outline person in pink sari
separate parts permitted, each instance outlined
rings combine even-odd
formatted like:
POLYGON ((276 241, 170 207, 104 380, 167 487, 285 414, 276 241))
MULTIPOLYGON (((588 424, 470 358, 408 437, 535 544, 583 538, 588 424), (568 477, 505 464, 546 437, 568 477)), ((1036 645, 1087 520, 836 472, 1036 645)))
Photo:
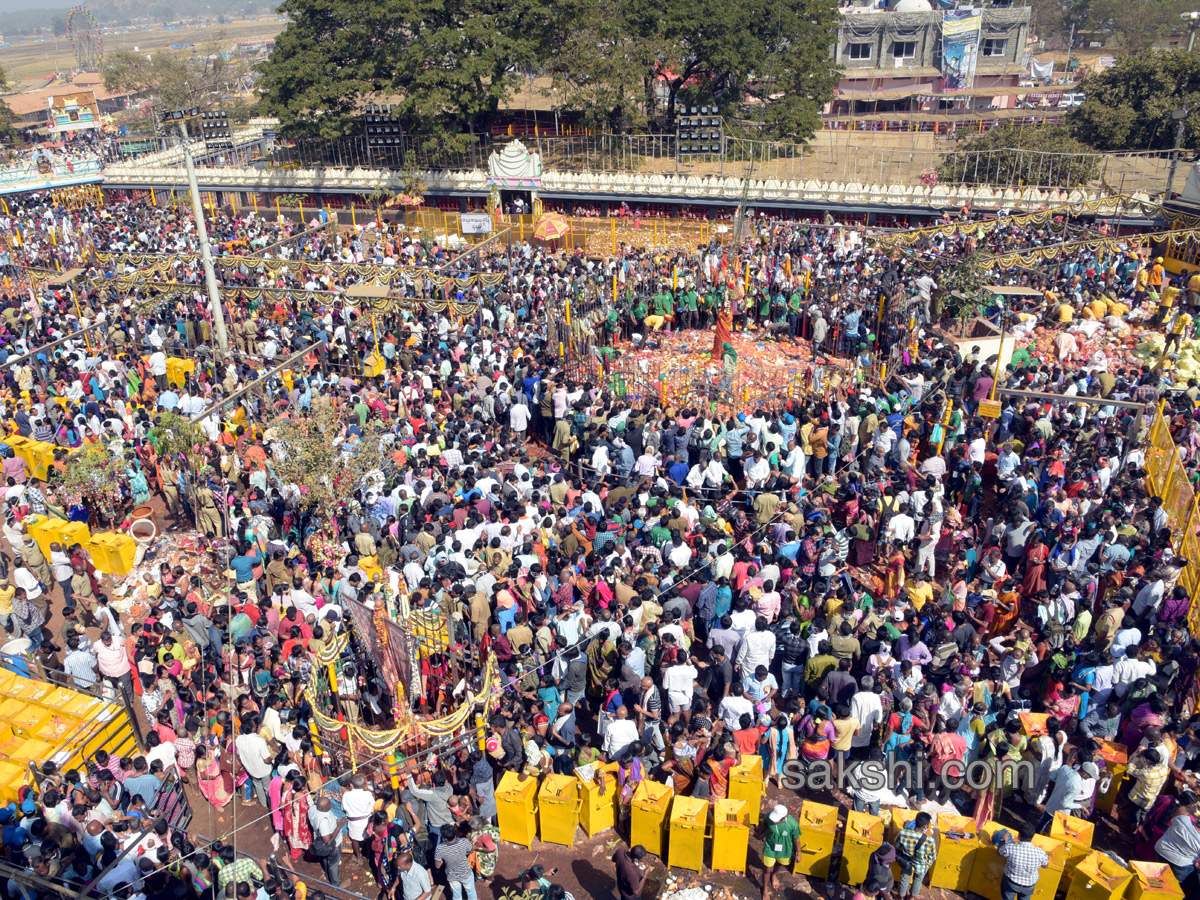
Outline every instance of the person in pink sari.
POLYGON ((1167 711, 1167 707, 1161 696, 1153 693, 1146 701, 1135 707, 1132 711, 1128 722, 1121 736, 1121 742, 1132 750, 1140 745, 1144 732, 1151 726, 1161 726, 1165 723, 1163 716, 1167 711))
POLYGON ((281 800, 284 781, 283 777, 277 774, 271 780, 268 787, 268 797, 271 813, 272 825, 276 833, 283 833, 284 825, 284 815, 281 805, 281 800))
POLYGON ((297 861, 302 858, 306 850, 311 846, 312 836, 308 819, 309 797, 305 780, 297 773, 284 783, 281 799, 283 827, 282 831, 289 846, 292 862, 297 861))
POLYGON ((217 809, 223 809, 232 799, 234 787, 233 778, 231 774, 222 770, 218 759, 211 748, 203 744, 197 744, 195 750, 199 789, 206 799, 217 809))

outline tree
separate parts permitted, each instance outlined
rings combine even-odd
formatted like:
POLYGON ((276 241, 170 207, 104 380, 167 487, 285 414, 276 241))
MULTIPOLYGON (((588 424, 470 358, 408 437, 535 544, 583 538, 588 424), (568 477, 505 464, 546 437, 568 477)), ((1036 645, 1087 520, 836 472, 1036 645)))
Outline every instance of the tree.
POLYGON ((1065 46, 1069 40, 1071 45, 1066 49, 1073 49, 1081 44, 1083 31, 1091 18, 1093 0, 1033 0, 1033 21, 1039 36, 1045 39, 1057 39, 1062 41, 1065 46))
POLYGON ((366 474, 386 468, 389 462, 383 439, 384 432, 378 421, 368 421, 359 440, 342 436, 345 421, 326 398, 317 398, 309 415, 302 417, 283 415, 271 421, 266 432, 273 451, 271 465, 275 475, 284 483, 296 485, 300 491, 298 505, 319 515, 329 521, 349 498, 366 474), (348 442, 353 445, 353 452, 347 452, 348 442))
POLYGON ((805 140, 819 127, 821 107, 832 97, 839 73, 827 50, 836 37, 838 14, 830 0, 748 0, 738 4, 708 0, 673 0, 664 8, 652 0, 627 0, 635 6, 633 21, 659 48, 652 70, 646 73, 647 98, 655 99, 654 80, 661 77, 666 90, 664 127, 673 130, 676 101, 683 98, 689 105, 717 105, 731 127, 744 116, 747 99, 752 107, 762 105, 751 117, 763 137, 805 140))
POLYGON ((948 183, 999 185, 1027 185, 1071 187, 1087 183, 1097 175, 1099 163, 1097 154, 1090 147, 1071 137, 1070 130, 1062 125, 1042 127, 1000 127, 959 141, 953 150, 942 157, 938 172, 940 181, 948 183))
POLYGON ((486 133, 501 103, 513 93, 523 71, 536 63, 534 35, 546 32, 541 7, 532 0, 380 0, 284 0, 278 11, 291 19, 261 69, 262 110, 279 118, 285 133, 337 138, 360 131, 362 102, 373 97, 397 98, 393 112, 410 134, 434 137, 453 149, 470 142, 463 133, 486 133))
POLYGON ((646 122, 672 131, 676 101, 719 107, 733 131, 745 120, 748 103, 757 137, 805 139, 819 126, 820 109, 831 97, 839 74, 827 51, 835 36, 838 16, 832 0, 748 0, 750 6, 705 0, 569 0, 544 5, 531 0, 335 0, 285 0, 279 11, 291 19, 261 70, 262 112, 279 117, 285 133, 333 139, 360 131, 363 103, 387 101, 409 135, 430 136, 455 150, 471 139, 462 136, 488 131, 496 113, 530 69, 550 74, 555 107, 579 109, 586 124, 620 130, 646 122))
POLYGON ((991 261, 982 254, 976 252, 966 256, 941 274, 939 289, 934 301, 934 313, 940 318, 967 319, 980 314, 981 308, 988 302, 989 296, 982 288, 991 280, 987 277, 991 261))
POLYGON ((1154 44, 1180 28, 1180 13, 1189 11, 1194 7, 1189 0, 1151 0, 1139 3, 1131 3, 1126 0, 1093 0, 1088 19, 1088 29, 1112 36, 1113 42, 1127 53, 1137 53, 1150 50, 1154 44))
MULTIPOLYGON (((0 141, 12 143, 16 140, 17 134, 14 125, 15 115, 6 102, 0 99, 0 141)), ((0 89, 4 88, 8 83, 6 70, 0 65, 0 89)))
POLYGON ((1068 122, 1075 137, 1100 150, 1111 151, 1159 150, 1173 148, 1176 129, 1170 115, 1175 109, 1186 108, 1190 112, 1185 121, 1184 146, 1195 146, 1200 136, 1200 56, 1177 50, 1118 57, 1116 66, 1086 77, 1080 85, 1086 93, 1086 102, 1068 116, 1068 122))
POLYGON ((218 36, 201 50, 197 58, 185 59, 167 51, 146 55, 125 49, 106 54, 102 73, 106 90, 134 93, 152 99, 160 111, 171 110, 194 105, 208 105, 221 97, 228 72, 228 64, 221 54, 222 37, 218 36))
POLYGON ((66 19, 62 16, 54 16, 51 26, 54 36, 59 37, 66 35, 67 31, 67 24, 66 19))

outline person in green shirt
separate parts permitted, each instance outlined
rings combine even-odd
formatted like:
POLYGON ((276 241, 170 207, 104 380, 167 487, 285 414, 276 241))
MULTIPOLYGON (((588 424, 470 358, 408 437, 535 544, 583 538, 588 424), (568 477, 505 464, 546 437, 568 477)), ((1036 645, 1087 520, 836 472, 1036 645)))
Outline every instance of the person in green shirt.
POLYGON ((771 307, 771 299, 768 291, 763 291, 759 293, 757 305, 757 311, 758 323, 760 327, 764 327, 769 320, 771 307))
POLYGON ((800 335, 801 331, 801 322, 802 296, 798 290, 794 290, 788 299, 787 308, 789 327, 789 333, 794 343, 800 335))
POLYGON ((635 330, 641 330, 643 323, 648 311, 647 306, 643 298, 639 296, 633 306, 631 311, 631 315, 634 325, 635 330))
POLYGON ((698 302, 699 298, 694 286, 689 284, 684 295, 684 327, 694 329, 699 327, 698 302))
POLYGON ((605 336, 604 341, 605 345, 611 345, 618 329, 619 321, 619 313, 615 306, 608 312, 605 319, 603 328, 605 336))
POLYGON ((787 807, 778 803, 769 814, 762 852, 763 863, 765 868, 763 891, 764 900, 768 897, 770 890, 777 889, 777 868, 790 868, 796 844, 801 834, 798 820, 788 814, 787 807))
POLYGON ((665 317, 671 315, 672 303, 670 295, 665 291, 661 291, 654 295, 652 299, 654 314, 665 317))

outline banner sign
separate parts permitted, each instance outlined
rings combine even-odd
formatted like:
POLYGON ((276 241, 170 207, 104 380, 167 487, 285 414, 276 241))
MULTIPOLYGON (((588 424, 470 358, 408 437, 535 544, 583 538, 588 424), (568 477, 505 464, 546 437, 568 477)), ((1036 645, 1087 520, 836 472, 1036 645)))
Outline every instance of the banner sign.
POLYGON ((463 213, 460 217, 461 234, 488 234, 492 232, 493 224, 491 216, 486 213, 463 213))
POLYGON ((942 65, 943 91, 970 90, 973 86, 982 27, 982 12, 970 10, 955 10, 943 13, 942 35, 942 65))

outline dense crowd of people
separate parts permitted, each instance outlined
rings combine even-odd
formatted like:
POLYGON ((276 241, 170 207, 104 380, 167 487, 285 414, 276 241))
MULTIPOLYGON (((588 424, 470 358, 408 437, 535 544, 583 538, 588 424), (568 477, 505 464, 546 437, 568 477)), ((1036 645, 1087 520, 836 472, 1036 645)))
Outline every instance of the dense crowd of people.
MULTIPOLYGON (((3 460, 4 556, 0 621, 73 685, 123 694, 146 724, 146 754, 62 772, 47 764, 39 789, 8 814, 2 837, 9 860, 80 886, 137 844, 101 881, 118 898, 278 896, 289 880, 272 861, 236 857, 232 845, 198 846, 154 819, 164 775, 186 775, 209 804, 257 804, 294 863, 315 863, 335 886, 343 853, 357 855, 390 900, 427 900, 436 882, 469 899, 497 866, 495 782, 506 771, 528 778, 610 762, 622 833, 640 780, 670 781, 676 794, 721 800, 740 760, 759 755, 774 790, 764 810, 761 887, 768 895, 796 850, 796 793, 785 788, 789 766, 903 758, 926 774, 922 782, 838 793, 857 810, 929 804, 1012 825, 1005 884, 1026 898, 1043 862, 1027 839, 1060 812, 1115 824, 1127 858, 1164 860, 1190 891, 1197 887, 1200 735, 1194 714, 1200 646, 1190 632, 1178 528, 1144 481, 1148 429, 1162 400, 1186 471, 1196 479, 1198 384, 1174 385, 1168 353, 1155 365, 1117 354, 1038 354, 1035 328, 1086 339, 1138 329, 1189 338, 1200 289, 1130 246, 1104 259, 1079 253, 1040 273, 994 272, 1042 293, 1004 314, 1024 337, 1008 367, 934 333, 954 262, 971 252, 1053 244, 1060 232, 1013 222, 978 238, 934 236, 898 253, 839 227, 756 218, 743 244, 625 253, 605 260, 524 244, 476 260, 477 271, 504 274, 445 303, 433 276, 456 271, 453 254, 392 226, 341 233, 222 213, 209 227, 220 255, 286 259, 295 267, 223 269, 232 358, 216 351, 189 217, 134 201, 65 211, 31 195, 0 221, 28 265, 114 279, 140 267, 135 259, 99 261, 94 253, 178 255, 156 286, 9 289, 2 304, 0 413, 11 431, 58 446, 44 479, 13 454, 3 460), (353 773, 312 741, 309 673, 345 636, 354 604, 391 607, 400 592, 414 612, 445 616, 448 647, 425 656, 409 699, 418 721, 477 701, 487 658, 502 674, 485 741, 419 742, 397 787, 374 756, 353 773), (549 321, 567 298, 589 300, 602 335, 593 352, 629 346, 662 328, 717 332, 714 357, 736 370, 739 331, 814 343, 814 357, 876 351, 890 375, 769 408, 679 405, 626 397, 549 340, 549 321), (80 545, 41 550, 21 520, 51 511, 116 522, 123 516, 56 495, 72 451, 94 447, 121 460, 127 506, 161 497, 169 521, 203 535, 228 579, 217 592, 183 568, 158 571, 148 615, 130 620, 80 545), (284 421, 327 415, 339 455, 383 460, 330 507, 305 503, 308 486, 281 478, 284 421), (330 274, 332 261, 414 267, 402 289, 420 303, 367 320, 340 296, 355 277, 330 274), (208 444, 186 458, 161 450, 154 428, 168 412, 199 421, 208 444), (987 789, 952 790, 936 776, 976 760, 998 774, 987 789), (1128 776, 1109 810, 1107 754, 1120 745, 1129 756, 1128 776), (312 348, 298 370, 239 393, 290 352, 312 348), (167 358, 185 354, 197 363, 181 384, 169 383, 167 358), (1032 783, 1006 781, 1005 761, 1032 761, 1032 783), (381 373, 365 376, 357 363, 379 342, 381 373), (292 289, 273 300, 249 298, 260 287, 292 289), (1056 400, 995 393, 998 387, 1033 390, 1056 400), (997 418, 980 414, 993 395, 1002 402, 997 418)), ((863 894, 918 895, 938 850, 927 811, 874 855, 863 894)), ((382 730, 399 724, 392 687, 362 653, 343 655, 324 710, 382 730)), ((635 845, 614 858, 621 900, 640 894, 647 854, 635 845)), ((567 893, 536 866, 522 884, 553 900, 567 893)), ((39 891, 14 877, 9 900, 39 891)))

